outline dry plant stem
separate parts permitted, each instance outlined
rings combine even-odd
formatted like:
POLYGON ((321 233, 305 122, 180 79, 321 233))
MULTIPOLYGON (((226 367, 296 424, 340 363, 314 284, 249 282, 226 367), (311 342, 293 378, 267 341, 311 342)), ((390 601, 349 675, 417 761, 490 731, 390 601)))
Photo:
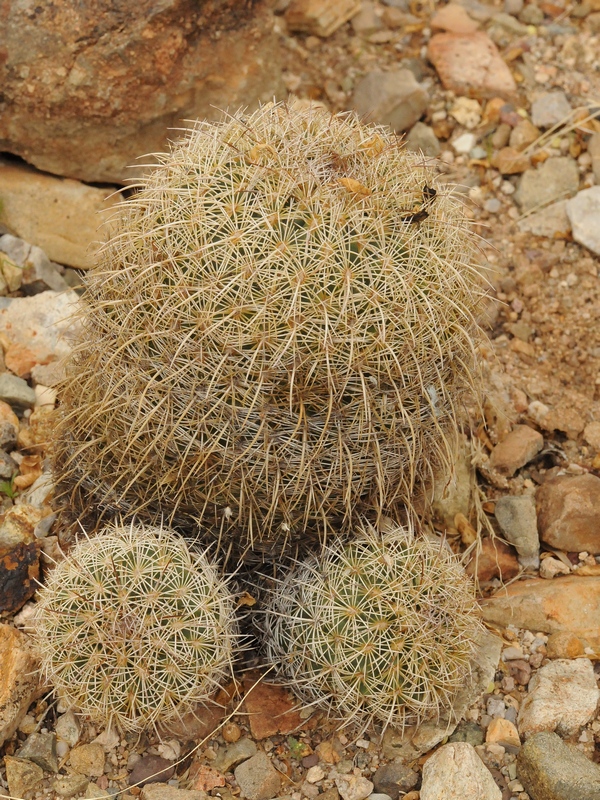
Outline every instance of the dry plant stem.
POLYGON ((80 541, 65 559, 50 572, 40 592, 36 610, 34 634, 46 678, 66 700, 104 726, 115 722, 119 730, 140 730, 178 719, 195 704, 206 702, 232 674, 232 663, 238 639, 233 596, 205 554, 192 552, 181 537, 167 530, 132 525, 104 530, 100 536, 80 541))
POLYGON ((482 630, 472 584, 457 560, 446 549, 443 542, 415 538, 410 530, 395 526, 382 535, 366 524, 356 541, 330 547, 319 557, 312 557, 297 565, 278 585, 267 608, 264 625, 264 645, 268 662, 277 666, 279 674, 306 703, 323 707, 347 724, 357 722, 366 728, 375 721, 399 727, 436 717, 449 706, 468 675, 478 636, 482 630))
POLYGON ((474 266, 476 244, 457 200, 436 184, 435 168, 404 150, 390 130, 364 125, 352 114, 333 116, 319 108, 299 109, 281 104, 265 106, 249 116, 226 117, 219 123, 197 123, 152 172, 137 194, 118 209, 115 233, 102 251, 98 268, 87 276, 84 330, 61 393, 63 401, 56 466, 60 483, 74 496, 87 494, 107 510, 191 526, 196 522, 238 552, 252 547, 269 553, 351 528, 356 512, 371 509, 375 519, 407 502, 450 457, 460 400, 473 375, 475 318, 480 297, 480 278, 474 266))

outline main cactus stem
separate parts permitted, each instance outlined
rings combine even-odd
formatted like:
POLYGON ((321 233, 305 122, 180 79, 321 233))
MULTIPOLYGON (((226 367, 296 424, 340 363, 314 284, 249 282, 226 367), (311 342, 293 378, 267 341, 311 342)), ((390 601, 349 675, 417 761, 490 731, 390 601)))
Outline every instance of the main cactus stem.
POLYGON ((102 725, 114 723, 120 730, 140 730, 179 719, 183 713, 208 700, 231 674, 238 633, 233 595, 205 554, 191 552, 183 539, 169 530, 132 526, 109 528, 90 540, 82 539, 47 576, 36 606, 34 635, 41 655, 43 673, 64 699, 102 725))
POLYGON ((356 722, 365 727, 375 721, 398 727, 436 717, 451 706, 452 700, 467 678, 478 638, 482 632, 472 585, 456 559, 438 543, 413 537, 412 531, 396 526, 382 537, 366 523, 353 542, 330 546, 321 557, 311 557, 295 566, 273 592, 265 614, 264 641, 266 657, 286 682, 306 703, 322 707, 348 724, 356 722))
POLYGON ((370 510, 375 519, 409 503, 450 454, 458 403, 473 371, 473 315, 479 299, 479 278, 473 266, 474 243, 457 200, 435 183, 435 169, 404 149, 388 129, 365 125, 353 114, 333 116, 321 109, 270 104, 250 115, 196 124, 150 174, 135 196, 120 207, 114 234, 101 253, 99 266, 86 277, 84 328, 61 395, 63 415, 57 461, 58 478, 66 489, 111 511, 189 527, 198 524, 238 552, 253 549, 273 555, 350 529, 357 514, 370 510))

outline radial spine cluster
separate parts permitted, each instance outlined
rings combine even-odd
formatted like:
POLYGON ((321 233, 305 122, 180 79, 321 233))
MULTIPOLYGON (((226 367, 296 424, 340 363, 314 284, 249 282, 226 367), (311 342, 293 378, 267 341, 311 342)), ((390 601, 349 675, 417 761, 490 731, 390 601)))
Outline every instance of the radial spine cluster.
POLYGON ((363 124, 355 114, 333 115, 320 108, 270 104, 249 115, 225 116, 218 122, 198 122, 160 161, 136 194, 119 208, 114 234, 101 253, 99 266, 86 277, 84 328, 61 393, 62 413, 56 469, 62 487, 113 512, 180 525, 200 525, 227 545, 273 553, 351 529, 355 517, 369 508, 377 518, 410 501, 440 463, 448 460, 461 396, 473 373, 473 336, 480 281, 473 266, 475 245, 458 200, 436 182, 435 168, 403 148, 393 131, 363 124))
POLYGON ((122 730, 139 730, 179 718, 182 714, 208 699, 231 674, 232 659, 239 639, 233 594, 205 554, 192 551, 181 537, 167 529, 132 526, 108 528, 92 539, 80 541, 47 576, 37 602, 34 635, 41 655, 43 672, 61 696, 102 725, 114 723, 122 730))
POLYGON ((437 542, 415 537, 409 530, 397 526, 382 536, 366 524, 352 543, 332 545, 321 557, 311 557, 295 566, 273 592, 264 620, 264 645, 267 658, 304 702, 320 706, 349 723, 356 721, 366 726, 374 720, 399 727, 438 716, 442 709, 450 707, 455 694, 465 683, 478 638, 483 632, 471 583, 456 558, 437 542))

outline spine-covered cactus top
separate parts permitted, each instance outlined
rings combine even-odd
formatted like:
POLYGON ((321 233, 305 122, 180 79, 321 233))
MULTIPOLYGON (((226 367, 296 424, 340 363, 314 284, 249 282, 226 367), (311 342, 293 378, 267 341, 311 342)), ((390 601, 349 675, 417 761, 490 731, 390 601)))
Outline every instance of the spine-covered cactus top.
POLYGON ((348 529, 356 512, 372 509, 376 515, 406 501, 448 454, 447 434, 454 428, 458 400, 472 373, 474 316, 479 296, 474 243, 459 202, 436 181, 436 169, 405 149, 389 129, 365 125, 354 114, 332 115, 322 109, 270 104, 249 115, 225 116, 217 123, 198 122, 163 157, 134 197, 120 206, 113 235, 101 252, 98 267, 86 277, 86 320, 62 396, 63 417, 57 463, 60 481, 116 511, 181 523, 200 521, 204 528, 239 546, 265 549, 348 529))

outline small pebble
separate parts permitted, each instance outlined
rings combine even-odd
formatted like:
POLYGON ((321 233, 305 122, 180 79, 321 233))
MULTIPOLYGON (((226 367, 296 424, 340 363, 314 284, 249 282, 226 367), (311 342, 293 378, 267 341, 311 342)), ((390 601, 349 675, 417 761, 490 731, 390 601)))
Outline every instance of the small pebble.
POLYGON ((222 731, 222 736, 226 743, 232 743, 236 742, 240 739, 241 735, 241 729, 239 725, 233 722, 231 722, 224 725, 222 731))

